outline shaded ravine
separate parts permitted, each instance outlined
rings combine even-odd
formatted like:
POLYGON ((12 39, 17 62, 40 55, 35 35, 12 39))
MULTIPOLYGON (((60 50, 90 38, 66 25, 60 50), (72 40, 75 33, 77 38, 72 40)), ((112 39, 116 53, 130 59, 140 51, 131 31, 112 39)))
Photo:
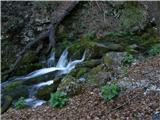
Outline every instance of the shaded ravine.
MULTIPOLYGON (((56 74, 57 75, 61 75, 69 73, 72 69, 74 69, 77 64, 83 62, 85 58, 85 52, 80 60, 69 61, 68 58, 68 52, 66 48, 61 55, 58 61, 56 66, 54 66, 55 60, 55 53, 51 53, 50 57, 47 62, 48 67, 47 68, 43 68, 38 70, 36 70, 24 76, 22 76, 18 77, 11 81, 7 81, 1 84, 1 87, 3 88, 9 83, 7 82, 22 81, 28 81, 29 83, 29 80, 43 75, 57 71, 56 74)), ((47 101, 41 100, 36 98, 36 94, 39 88, 50 85, 54 83, 54 81, 52 80, 46 80, 48 81, 38 83, 33 85, 29 86, 29 98, 25 99, 25 101, 28 106, 35 107, 39 106, 46 102, 47 101)))

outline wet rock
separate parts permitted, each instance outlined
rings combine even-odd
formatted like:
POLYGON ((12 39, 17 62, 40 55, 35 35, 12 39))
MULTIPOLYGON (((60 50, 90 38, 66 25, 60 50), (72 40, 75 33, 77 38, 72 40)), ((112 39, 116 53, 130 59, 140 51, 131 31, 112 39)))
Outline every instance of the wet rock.
POLYGON ((59 77, 58 77, 53 80, 53 84, 39 88, 37 91, 36 96, 37 98, 45 100, 49 100, 50 96, 50 95, 52 92, 56 92, 57 89, 61 81, 62 77, 63 76, 59 77))
POLYGON ((28 88, 25 84, 24 86, 22 81, 14 81, 16 82, 11 82, 6 85, 2 88, 2 94, 11 96, 13 99, 16 99, 22 96, 24 97, 28 96, 28 88))
POLYGON ((102 59, 90 59, 92 60, 88 60, 81 63, 76 66, 76 68, 83 67, 87 67, 91 68, 95 67, 101 63, 102 61, 102 59))
POLYGON ((80 81, 79 80, 74 78, 74 77, 68 75, 64 77, 61 82, 58 88, 57 87, 57 91, 63 92, 65 95, 69 96, 78 95, 76 94, 80 93, 82 87, 80 81))
POLYGON ((7 112, 7 110, 10 106, 12 104, 12 100, 13 100, 11 96, 5 95, 1 95, 1 113, 4 113, 6 110, 7 112))

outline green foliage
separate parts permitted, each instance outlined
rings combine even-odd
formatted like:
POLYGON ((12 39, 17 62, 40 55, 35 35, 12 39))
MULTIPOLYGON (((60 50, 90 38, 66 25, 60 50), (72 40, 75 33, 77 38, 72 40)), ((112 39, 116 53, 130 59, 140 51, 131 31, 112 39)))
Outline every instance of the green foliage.
POLYGON ((158 54, 160 54, 160 45, 156 45, 152 47, 148 52, 149 56, 154 56, 158 54))
POLYGON ((87 72, 88 69, 86 68, 80 68, 76 76, 78 78, 87 72))
POLYGON ((120 89, 117 85, 113 84, 108 85, 108 84, 104 86, 101 88, 101 93, 102 97, 105 101, 109 101, 114 97, 118 95, 120 91, 120 89))
POLYGON ((54 92, 56 93, 51 93, 51 97, 49 101, 52 107, 56 108, 57 107, 61 107, 61 108, 65 106, 68 101, 68 99, 66 95, 65 95, 61 92, 54 92))
POLYGON ((92 41, 97 37, 95 36, 96 32, 94 31, 90 32, 89 32, 84 35, 82 39, 88 40, 92 40, 92 41))
POLYGON ((16 109, 21 109, 26 107, 27 106, 25 101, 24 97, 20 97, 16 103, 15 104, 16 109))
POLYGON ((129 54, 126 54, 123 59, 122 62, 123 65, 130 64, 134 61, 134 59, 133 55, 129 54))

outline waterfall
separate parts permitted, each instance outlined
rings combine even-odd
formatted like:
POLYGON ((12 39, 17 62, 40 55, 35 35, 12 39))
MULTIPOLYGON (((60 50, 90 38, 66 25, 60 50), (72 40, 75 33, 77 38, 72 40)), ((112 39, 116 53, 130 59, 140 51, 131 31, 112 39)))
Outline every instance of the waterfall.
MULTIPOLYGON (((72 69, 74 69, 77 64, 83 62, 85 58, 85 51, 83 55, 83 56, 80 60, 76 60, 68 62, 68 52, 66 48, 61 55, 57 63, 58 64, 54 66, 55 58, 55 53, 51 53, 50 57, 47 62, 48 68, 44 68, 37 70, 34 71, 25 76, 19 77, 14 80, 25 80, 37 77, 43 75, 44 75, 51 72, 58 71, 58 75, 59 73, 60 75, 69 73, 72 69)), ((46 101, 37 99, 35 96, 36 93, 39 88, 49 85, 53 84, 53 80, 47 80, 49 81, 39 83, 34 85, 30 86, 29 94, 29 98, 25 99, 27 105, 34 107, 36 107, 42 105, 44 103, 46 103, 46 101)))
POLYGON ((55 63, 55 52, 54 52, 52 53, 51 53, 49 58, 47 62, 47 66, 49 67, 53 67, 55 63))
MULTIPOLYGON (((32 72, 25 76, 19 77, 15 79, 18 80, 25 80, 37 77, 43 75, 44 75, 51 72, 58 71, 59 71, 60 74, 65 74, 69 73, 72 69, 74 69, 77 64, 83 62, 85 58, 85 51, 82 58, 83 59, 72 61, 71 60, 68 64, 68 58, 67 60, 68 52, 66 48, 60 57, 56 66, 56 67, 43 68, 32 72)), ((52 55, 50 59, 49 57, 49 60, 54 59, 52 55)))

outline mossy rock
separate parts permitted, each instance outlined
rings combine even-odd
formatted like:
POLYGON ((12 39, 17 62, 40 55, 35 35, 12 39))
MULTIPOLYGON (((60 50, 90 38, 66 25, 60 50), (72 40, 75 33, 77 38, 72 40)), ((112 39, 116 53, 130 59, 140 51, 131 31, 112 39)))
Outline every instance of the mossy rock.
POLYGON ((121 30, 127 31, 133 29, 133 27, 140 26, 144 25, 147 20, 147 15, 148 17, 147 11, 137 2, 131 2, 129 3, 130 2, 126 3, 126 4, 122 10, 122 12, 120 18, 120 26, 121 30))
POLYGON ((36 53, 35 52, 30 50, 31 51, 29 51, 24 55, 19 64, 20 67, 22 65, 34 63, 38 61, 38 57, 36 53))
POLYGON ((12 98, 16 99, 17 98, 21 96, 25 96, 24 97, 28 96, 28 88, 25 84, 24 86, 24 81, 12 81, 14 82, 10 82, 3 86, 2 89, 2 94, 12 96, 12 98))
POLYGON ((102 59, 90 59, 92 60, 87 60, 77 65, 76 68, 82 67, 86 67, 91 68, 95 67, 101 63, 102 61, 102 59))
POLYGON ((7 93, 8 93, 14 90, 17 86, 21 86, 23 83, 23 81, 12 81, 14 82, 10 82, 5 85, 2 89, 2 92, 7 93))
POLYGON ((19 76, 22 75, 26 74, 35 70, 40 69, 44 66, 43 65, 38 63, 34 63, 34 64, 23 65, 18 67, 14 74, 15 75, 19 76))
POLYGON ((50 94, 50 93, 55 92, 58 86, 55 87, 54 85, 48 85, 50 86, 45 86, 41 88, 37 91, 36 97, 40 99, 47 100, 49 100, 50 94))
POLYGON ((7 110, 11 105, 13 100, 11 96, 5 95, 1 95, 1 113, 4 113, 6 110, 7 112, 7 110))
POLYGON ((92 59, 97 58, 95 59, 100 58, 104 55, 102 54, 105 53, 109 51, 121 51, 123 49, 121 45, 112 43, 112 44, 107 45, 107 46, 103 44, 99 43, 101 42, 92 41, 81 39, 80 41, 73 43, 71 47, 68 49, 69 53, 69 56, 71 56, 71 59, 80 59, 82 56, 85 50, 87 50, 86 53, 86 59, 92 59))
POLYGON ((69 96, 78 95, 76 94, 80 93, 82 87, 81 84, 78 79, 76 79, 73 77, 68 75, 64 77, 61 82, 58 88, 57 87, 57 91, 62 92, 66 95, 69 96))
POLYGON ((45 86, 43 87, 38 89, 36 95, 37 98, 45 100, 49 100, 50 96, 51 93, 56 92, 57 89, 61 81, 62 77, 58 77, 53 80, 53 84, 49 85, 50 86, 45 86))
POLYGON ((77 73, 76 78, 79 78, 83 75, 89 71, 89 69, 85 67, 84 68, 80 68, 78 72, 77 73))
POLYGON ((122 61, 126 53, 127 52, 109 52, 105 54, 104 53, 103 59, 103 63, 106 64, 110 65, 119 66, 121 65, 121 61, 122 61))
POLYGON ((56 74, 57 71, 53 71, 55 72, 51 72, 44 75, 39 76, 34 78, 29 78, 31 79, 24 80, 24 84, 27 85, 31 85, 35 84, 49 80, 51 80, 55 78, 56 74))
POLYGON ((105 64, 102 64, 98 65, 99 66, 93 68, 93 70, 92 68, 88 74, 87 72, 86 81, 87 85, 90 86, 95 86, 99 87, 106 84, 107 82, 111 81, 114 74, 114 69, 112 68, 113 67, 105 64))

